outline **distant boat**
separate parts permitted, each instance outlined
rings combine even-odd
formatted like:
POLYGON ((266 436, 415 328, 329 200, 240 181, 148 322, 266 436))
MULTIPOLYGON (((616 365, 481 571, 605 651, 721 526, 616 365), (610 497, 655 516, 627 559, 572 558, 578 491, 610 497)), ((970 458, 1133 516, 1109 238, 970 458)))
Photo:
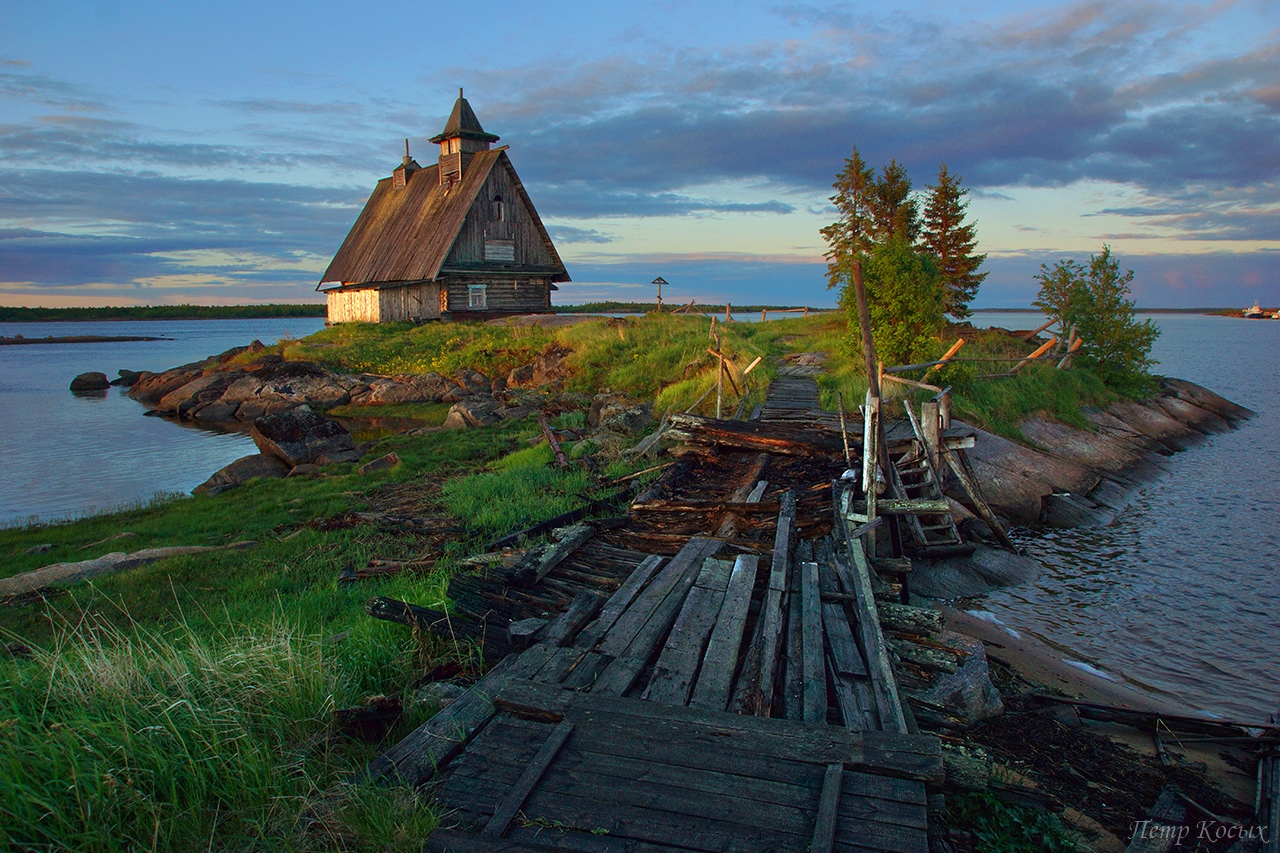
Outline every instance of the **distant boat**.
POLYGON ((1261 308, 1259 303, 1256 299, 1253 308, 1242 309, 1242 317, 1250 319, 1264 319, 1268 316, 1261 308))

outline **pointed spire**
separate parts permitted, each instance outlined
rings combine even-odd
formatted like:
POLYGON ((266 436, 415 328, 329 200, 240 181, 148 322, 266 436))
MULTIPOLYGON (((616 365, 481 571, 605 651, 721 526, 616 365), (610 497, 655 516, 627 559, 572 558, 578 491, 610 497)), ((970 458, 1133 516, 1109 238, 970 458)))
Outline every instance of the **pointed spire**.
POLYGON ((405 140, 405 152, 403 158, 402 165, 408 166, 412 161, 412 159, 410 155, 409 140, 407 137, 405 140))
POLYGON ((451 138, 459 138, 473 140, 478 142, 489 143, 498 141, 499 136, 485 132, 471 107, 463 95, 463 90, 460 86, 459 95, 443 131, 438 135, 429 140, 433 143, 438 143, 451 138))

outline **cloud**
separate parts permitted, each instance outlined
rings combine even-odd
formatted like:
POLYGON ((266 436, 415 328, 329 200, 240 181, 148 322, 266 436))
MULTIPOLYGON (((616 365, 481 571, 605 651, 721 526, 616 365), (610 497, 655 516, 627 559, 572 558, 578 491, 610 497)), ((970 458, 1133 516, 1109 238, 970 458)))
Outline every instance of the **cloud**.
POLYGON ((561 186, 577 195, 563 216, 612 215, 616 202, 663 195, 697 183, 756 181, 766 199, 785 191, 824 193, 854 141, 873 165, 898 157, 924 185, 943 161, 977 192, 1011 185, 1061 187, 1089 179, 1130 184, 1154 193, 1196 182, 1248 187, 1280 180, 1280 121, 1273 81, 1280 76, 1280 48, 1269 46, 1209 60, 1188 45, 1193 33, 1224 11, 1153 3, 1130 5, 1079 3, 1055 11, 1028 13, 991 28, 976 24, 939 33, 927 23, 870 21, 795 5, 779 11, 796 19, 826 24, 808 40, 598 59, 568 66, 561 61, 490 73, 484 89, 509 93, 502 100, 480 106, 486 124, 513 144, 513 156, 534 183, 561 186), (921 63, 919 34, 932 31, 928 63, 921 63))
POLYGON ((561 244, 604 244, 615 242, 616 238, 595 229, 583 228, 564 225, 552 225, 548 224, 547 229, 554 242, 561 244))

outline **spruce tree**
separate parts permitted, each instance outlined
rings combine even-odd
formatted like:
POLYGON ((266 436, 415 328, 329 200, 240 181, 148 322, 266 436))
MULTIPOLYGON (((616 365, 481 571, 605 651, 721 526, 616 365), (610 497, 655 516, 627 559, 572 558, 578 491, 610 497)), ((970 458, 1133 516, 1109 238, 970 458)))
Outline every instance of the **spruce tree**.
POLYGON ((960 177, 951 175, 943 163, 939 170, 937 184, 929 186, 925 209, 922 244, 935 258, 943 280, 945 311, 957 319, 962 319, 970 315, 969 305, 987 274, 977 272, 987 255, 974 253, 977 243, 974 225, 964 223, 967 205, 964 197, 968 191, 960 186, 960 177))
POLYGON ((871 203, 872 232, 875 243, 883 243, 897 239, 914 245, 919 236, 920 228, 918 204, 911 194, 912 184, 905 167, 892 158, 890 164, 882 168, 881 173, 872 186, 870 195, 871 203))
POLYGON ((874 179, 873 170, 866 165, 855 146, 833 185, 836 193, 829 199, 839 212, 839 220, 819 231, 830 247, 825 256, 828 262, 828 289, 848 283, 854 258, 867 252, 871 245, 871 196, 874 179))

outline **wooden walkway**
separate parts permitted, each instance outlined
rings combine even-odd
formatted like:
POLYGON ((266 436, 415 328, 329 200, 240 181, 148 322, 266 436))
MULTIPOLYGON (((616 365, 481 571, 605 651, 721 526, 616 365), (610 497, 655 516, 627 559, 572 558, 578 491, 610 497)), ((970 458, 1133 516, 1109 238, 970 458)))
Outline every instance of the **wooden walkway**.
MULTIPOLYGON (((443 822, 425 846, 430 851, 927 851, 927 791, 942 781, 940 746, 934 737, 911 733, 877 615, 872 583, 883 586, 832 504, 831 475, 842 468, 842 455, 780 457, 738 450, 728 471, 721 452, 701 467, 685 458, 663 478, 715 473, 714 499, 664 497, 661 481, 634 503, 624 523, 601 529, 601 536, 526 587, 507 577, 461 577, 449 587, 457 615, 409 613, 421 628, 481 639, 488 659, 502 658, 473 688, 369 766, 369 777, 435 785, 443 822), (540 600, 558 602, 549 618, 524 618, 540 600), (635 549, 670 544, 654 554, 635 549)), ((830 449, 830 439, 814 437, 810 446, 830 449)), ((699 426, 682 427, 693 438, 699 426)))

